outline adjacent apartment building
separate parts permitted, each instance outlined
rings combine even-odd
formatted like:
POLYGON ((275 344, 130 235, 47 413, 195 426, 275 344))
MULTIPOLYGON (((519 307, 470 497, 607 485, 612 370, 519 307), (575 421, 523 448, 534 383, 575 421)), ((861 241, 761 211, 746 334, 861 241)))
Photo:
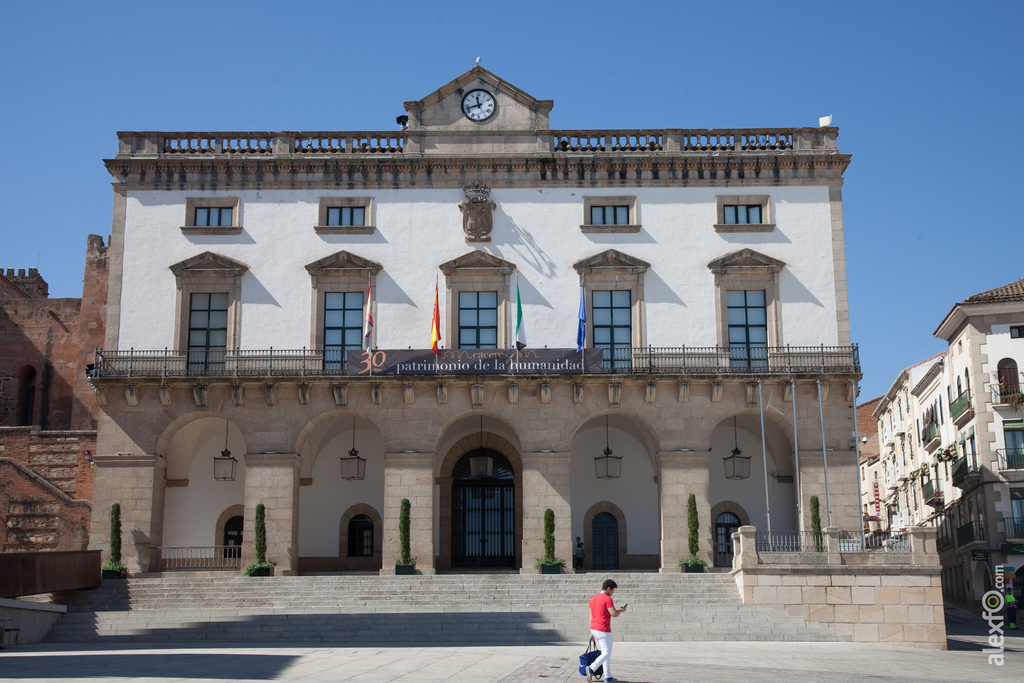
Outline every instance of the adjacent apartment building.
MULTIPOLYGON (((420 99, 407 101, 392 131, 242 132, 121 132, 109 168, 114 199, 106 337, 91 376, 100 410, 94 502, 97 511, 121 503, 125 561, 133 573, 185 566, 238 566, 252 559, 254 507, 266 505, 269 557, 281 572, 395 570, 401 499, 411 501, 411 545, 418 572, 470 569, 531 571, 543 550, 544 511, 555 511, 557 555, 569 562, 576 535, 585 540, 590 569, 665 569, 687 556, 687 498, 694 493, 698 508, 701 558, 731 567, 731 532, 743 524, 784 532, 810 528, 809 496, 821 498, 823 523, 856 531, 860 521, 853 405, 861 369, 849 329, 841 189, 850 157, 837 150, 837 128, 552 130, 553 101, 538 99, 478 66, 420 99)), ((90 545, 107 549, 106 515, 96 514, 90 545)))
MULTIPOLYGON (((879 463, 862 462, 862 477, 870 483, 877 479, 885 492, 878 531, 892 536, 911 526, 935 526, 942 565, 944 599, 980 611, 982 595, 993 587, 997 566, 1019 571, 1024 561, 1024 398, 1020 368, 1024 367, 1024 279, 972 296, 953 307, 933 334, 948 343, 948 350, 902 371, 872 411, 878 427, 879 463)), ((1024 574, 1016 573, 1011 585, 1019 599, 1024 589, 1024 574)), ((862 501, 870 510, 873 500, 862 501)))

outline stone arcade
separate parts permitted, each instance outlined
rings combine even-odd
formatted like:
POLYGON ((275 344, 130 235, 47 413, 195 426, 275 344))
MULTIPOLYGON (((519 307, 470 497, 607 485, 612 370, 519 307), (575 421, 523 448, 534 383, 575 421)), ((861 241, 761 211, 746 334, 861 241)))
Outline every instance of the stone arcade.
MULTIPOLYGON (((407 129, 390 132, 119 133, 118 155, 106 161, 115 188, 106 338, 91 379, 100 407, 94 509, 122 504, 126 563, 133 574, 183 566, 236 568, 253 559, 253 513, 258 502, 267 506, 268 556, 282 573, 395 570, 400 500, 412 501, 412 553, 422 574, 467 568, 530 571, 543 552, 543 511, 555 511, 557 555, 570 563, 575 535, 587 542, 587 568, 672 570, 687 555, 686 502, 691 492, 699 503, 700 557, 717 566, 732 566, 732 532, 743 524, 782 532, 810 529, 809 497, 818 494, 834 528, 860 529, 856 457, 851 439, 859 361, 849 331, 841 189, 850 156, 838 152, 836 128, 705 130, 551 130, 552 100, 538 100, 478 66, 420 100, 405 102, 407 129), (735 448, 751 458, 748 479, 726 479, 723 461, 735 448), (442 355, 428 351, 435 282, 440 294, 442 355), (608 448, 622 461, 620 477, 598 479, 594 462, 608 448), (364 479, 343 479, 339 459, 352 449, 365 459, 364 479), (226 450, 236 462, 232 480, 214 479, 214 460, 226 450), (517 294, 521 294, 528 346, 515 355, 517 294), (576 339, 582 295, 587 349, 577 354, 576 339), (408 364, 400 373, 385 366, 404 352, 408 364), (367 311, 375 322, 364 338, 367 311)), ((107 514, 94 514, 90 546, 107 549, 107 514)))

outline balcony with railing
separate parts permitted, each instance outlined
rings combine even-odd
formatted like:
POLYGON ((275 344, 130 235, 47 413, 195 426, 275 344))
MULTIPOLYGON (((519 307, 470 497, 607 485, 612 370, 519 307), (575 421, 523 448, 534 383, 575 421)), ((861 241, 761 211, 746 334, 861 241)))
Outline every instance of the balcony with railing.
POLYGON ((985 534, 984 527, 979 521, 971 521, 957 528, 956 536, 957 538, 957 546, 960 547, 976 542, 981 542, 985 541, 985 534))
POLYGON ((962 427, 973 417, 974 413, 971 403, 971 398, 969 392, 962 394, 952 401, 949 408, 951 417, 958 428, 962 427))
MULTIPOLYGON (((606 350, 602 370, 585 374, 614 375, 664 375, 706 377, 735 377, 848 375, 860 373, 858 346, 846 346, 737 348, 733 347, 654 347, 606 350)), ((126 350, 97 350, 90 376, 94 381, 101 379, 155 381, 171 378, 203 378, 227 380, 281 378, 307 378, 356 377, 346 375, 343 352, 305 349, 299 350, 252 350, 193 352, 130 349, 126 350)), ((421 375, 446 375, 426 369, 421 375)))
POLYGON ((1004 519, 1005 533, 1007 540, 1018 541, 1024 540, 1024 517, 1008 517, 1004 519))
POLYGON ((936 422, 928 422, 922 427, 920 440, 927 452, 931 453, 941 444, 941 438, 939 426, 936 422))
POLYGON ((1024 470, 1024 448, 1015 448, 997 449, 998 467, 1000 471, 1015 470, 1024 470))
POLYGON ((951 477, 953 485, 964 489, 972 487, 977 484, 980 477, 980 474, 977 462, 967 456, 962 456, 954 462, 951 471, 951 477))
POLYGON ((1006 385, 990 384, 989 387, 993 406, 1007 406, 1015 410, 1019 408, 1024 402, 1024 392, 1019 384, 1014 383, 1006 385))
POLYGON ((944 496, 940 487, 937 487, 934 480, 929 479, 923 482, 922 487, 922 496, 926 504, 934 507, 941 508, 944 504, 944 496))

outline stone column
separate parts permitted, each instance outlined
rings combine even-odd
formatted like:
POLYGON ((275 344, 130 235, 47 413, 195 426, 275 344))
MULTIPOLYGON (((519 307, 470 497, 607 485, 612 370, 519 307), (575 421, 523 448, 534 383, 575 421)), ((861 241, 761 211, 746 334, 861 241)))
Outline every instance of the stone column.
POLYGON ((534 562, 544 556, 544 512, 549 508, 555 512, 555 557, 566 561, 566 571, 571 572, 574 547, 571 524, 571 501, 570 488, 571 452, 527 452, 521 454, 523 469, 523 496, 522 523, 523 527, 521 551, 522 563, 521 573, 539 573, 534 567, 534 562))
POLYGON ((910 551, 913 555, 911 562, 915 565, 930 566, 939 566, 937 551, 937 529, 933 527, 911 527, 908 531, 910 547, 910 551))
POLYGON ((122 532, 122 562, 131 574, 159 571, 153 549, 162 543, 162 530, 166 460, 155 456, 129 454, 125 455, 97 455, 94 460, 96 466, 93 491, 90 542, 90 549, 101 549, 104 562, 110 559, 109 536, 109 514, 113 503, 120 503, 122 532))
POLYGON ((384 468, 383 553, 381 574, 395 574, 395 561, 400 555, 399 520, 401 501, 404 497, 410 499, 410 554, 416 561, 416 572, 423 574, 435 574, 434 513, 434 484, 433 469, 434 453, 384 453, 384 468))
POLYGON ((660 451, 659 455, 660 465, 659 482, 661 525, 661 572, 678 572, 677 561, 689 558, 688 545, 687 500, 690 493, 695 495, 699 524, 699 557, 712 564, 713 560, 711 540, 713 533, 709 499, 709 452, 660 451))
POLYGON ((243 538, 247 541, 242 548, 242 566, 255 560, 255 508, 260 503, 264 504, 267 538, 267 561, 276 563, 274 573, 281 575, 296 575, 298 570, 298 528, 299 478, 300 456, 296 454, 245 454, 245 478, 243 538))

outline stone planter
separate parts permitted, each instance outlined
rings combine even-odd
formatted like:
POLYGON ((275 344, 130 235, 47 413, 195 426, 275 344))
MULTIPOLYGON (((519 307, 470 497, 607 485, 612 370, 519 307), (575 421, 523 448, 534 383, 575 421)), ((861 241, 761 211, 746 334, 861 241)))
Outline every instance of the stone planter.
POLYGON ((396 575, 415 575, 415 564, 396 564, 395 569, 396 575))

